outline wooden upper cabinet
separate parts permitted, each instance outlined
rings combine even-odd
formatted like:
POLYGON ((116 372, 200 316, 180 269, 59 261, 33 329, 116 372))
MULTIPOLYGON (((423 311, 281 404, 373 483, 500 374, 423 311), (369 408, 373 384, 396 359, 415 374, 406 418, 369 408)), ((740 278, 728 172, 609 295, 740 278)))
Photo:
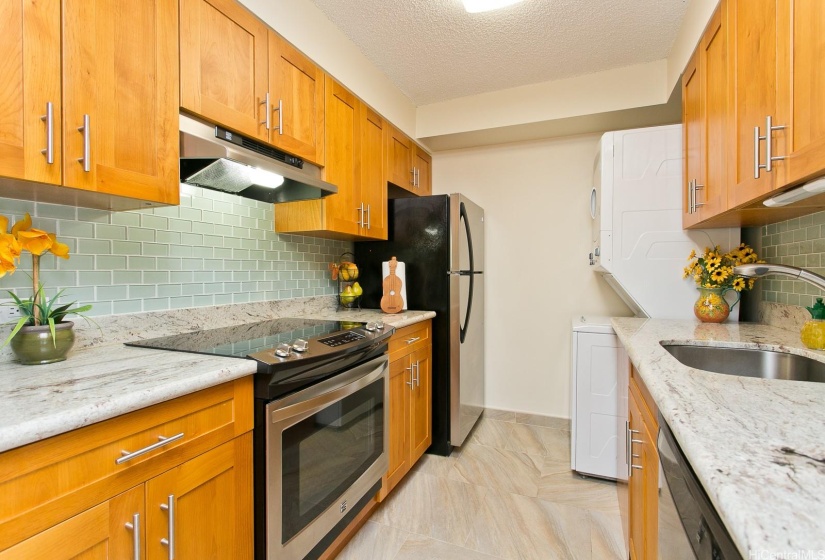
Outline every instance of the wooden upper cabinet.
POLYGON ((366 238, 387 240, 388 234, 386 162, 386 136, 388 132, 389 125, 382 117, 361 102, 360 109, 361 153, 357 163, 359 180, 360 199, 364 205, 366 215, 362 218, 361 235, 366 238))
POLYGON ((266 112, 265 105, 268 88, 268 28, 254 15, 234 0, 180 0, 180 106, 197 115, 257 139, 269 141, 269 131, 266 127, 266 112))
POLYGON ((46 0, 35 2, 28 0, 9 0, 0 3, 0 19, 3 23, 3 30, 0 34, 0 129, 0 176, 43 182, 57 185, 61 183, 61 145, 60 34, 60 0, 46 0), (51 122, 42 118, 47 115, 47 106, 51 106, 51 122), (40 153, 49 146, 49 138, 52 144, 51 154, 40 153), (52 133, 49 137, 50 123, 52 133))
POLYGON ((417 195, 424 196, 432 194, 432 157, 419 146, 414 145, 413 168, 415 176, 415 191, 417 195))
POLYGON ((783 184, 785 164, 781 161, 773 161, 771 173, 764 169, 756 169, 758 164, 766 165, 767 145, 769 141, 772 155, 785 154, 785 130, 766 131, 766 118, 771 117, 773 126, 787 125, 777 119, 777 31, 778 27, 776 2, 744 0, 728 0, 729 57, 728 64, 731 85, 728 89, 730 110, 729 155, 732 169, 729 175, 729 206, 734 207, 744 204, 772 191, 777 186, 783 184), (755 138, 755 127, 759 128, 758 135, 768 137, 760 141, 755 138), (758 152, 758 162, 755 156, 758 152))
POLYGON ((325 83, 323 71, 309 59, 276 33, 269 30, 269 90, 271 94, 270 101, 270 142, 281 149, 318 165, 324 165, 324 91, 325 83))
POLYGON ((178 101, 178 67, 175 63, 178 46, 178 13, 176 0, 158 0, 154 2, 117 2, 113 0, 91 0, 82 2, 63 2, 63 121, 64 139, 63 178, 65 186, 176 205, 179 200, 178 101))
POLYGON ((413 145, 412 140, 394 126, 390 125, 387 143, 387 181, 406 190, 412 191, 414 187, 413 160, 413 145))
POLYGON ((728 100, 726 22, 725 0, 712 17, 696 51, 689 61, 682 78, 683 112, 684 187, 683 226, 687 228, 727 210, 727 172, 725 148, 727 144, 727 104, 728 100))
POLYGON ((700 70, 700 48, 697 48, 687 65, 682 77, 682 88, 683 156, 684 160, 683 169, 683 227, 687 228, 700 221, 700 214, 694 207, 694 195, 695 191, 694 182, 702 179, 703 169, 702 155, 705 142, 703 122, 702 78, 700 70))
POLYGON ((356 96, 330 77, 327 77, 325 86, 326 154, 325 180, 338 186, 338 193, 323 198, 326 228, 338 233, 356 235, 360 234, 361 206, 355 162, 356 154, 360 154, 360 144, 359 101, 356 96))
POLYGON ((825 168, 825 75, 822 71, 822 62, 825 57, 825 41, 821 40, 825 32, 825 3, 817 1, 789 0, 778 0, 777 7, 779 62, 778 124, 787 124, 785 149, 777 152, 778 156, 787 155, 788 159, 782 162, 787 168, 786 184, 822 175, 825 168))

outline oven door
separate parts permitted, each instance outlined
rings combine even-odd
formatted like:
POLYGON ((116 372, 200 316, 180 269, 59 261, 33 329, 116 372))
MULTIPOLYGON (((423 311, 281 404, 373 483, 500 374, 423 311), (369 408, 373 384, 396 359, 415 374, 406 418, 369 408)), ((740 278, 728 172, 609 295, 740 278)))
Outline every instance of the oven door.
POLYGON ((388 467, 387 448, 388 357, 384 354, 313 386, 267 405, 266 466, 267 488, 267 559, 301 560, 335 527, 348 511, 381 479, 388 467))

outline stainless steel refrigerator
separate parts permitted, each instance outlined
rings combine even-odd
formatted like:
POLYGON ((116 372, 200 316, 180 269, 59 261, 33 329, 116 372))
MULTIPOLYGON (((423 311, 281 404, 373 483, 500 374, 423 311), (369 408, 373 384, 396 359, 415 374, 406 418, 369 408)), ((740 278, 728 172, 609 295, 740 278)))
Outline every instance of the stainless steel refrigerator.
POLYGON ((355 261, 361 271, 359 280, 363 289, 362 308, 379 308, 382 291, 381 263, 394 256, 406 266, 407 309, 432 310, 437 313, 433 321, 433 442, 428 452, 444 455, 463 443, 484 408, 484 210, 461 194, 452 194, 389 200, 389 232, 387 241, 355 243, 355 261))

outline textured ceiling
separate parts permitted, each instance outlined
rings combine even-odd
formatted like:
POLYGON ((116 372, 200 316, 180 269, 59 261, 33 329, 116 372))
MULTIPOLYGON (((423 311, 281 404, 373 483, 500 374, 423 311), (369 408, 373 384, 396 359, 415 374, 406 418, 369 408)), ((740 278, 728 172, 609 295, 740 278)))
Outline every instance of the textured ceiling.
POLYGON ((494 12, 467 14, 460 0, 312 0, 335 23, 417 106, 475 94, 576 76, 666 58, 686 10, 687 0, 531 0, 494 12))

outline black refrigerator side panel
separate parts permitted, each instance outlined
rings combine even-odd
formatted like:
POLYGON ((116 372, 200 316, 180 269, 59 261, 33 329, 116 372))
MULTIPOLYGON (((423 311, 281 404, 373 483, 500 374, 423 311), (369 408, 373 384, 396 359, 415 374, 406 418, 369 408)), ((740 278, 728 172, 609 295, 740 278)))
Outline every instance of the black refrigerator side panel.
POLYGON ((359 281, 363 290, 361 304, 363 308, 380 309, 380 301, 383 294, 381 264, 394 256, 405 264, 406 272, 407 308, 412 309, 436 311, 433 321, 433 359, 432 363, 433 417, 433 442, 428 452, 447 456, 450 452, 450 370, 449 353, 450 349, 449 310, 450 297, 448 272, 450 255, 449 198, 445 195, 389 200, 388 241, 358 242, 354 244, 355 261, 360 270, 359 281))

